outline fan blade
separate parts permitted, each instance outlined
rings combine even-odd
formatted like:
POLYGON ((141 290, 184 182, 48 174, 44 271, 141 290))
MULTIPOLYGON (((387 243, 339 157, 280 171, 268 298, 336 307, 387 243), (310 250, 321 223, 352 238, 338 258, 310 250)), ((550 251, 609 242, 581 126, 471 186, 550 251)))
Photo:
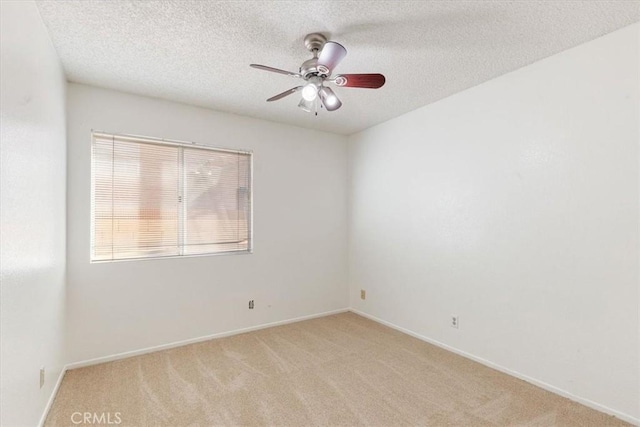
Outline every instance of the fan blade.
POLYGON ((327 71, 331 72, 346 55, 347 51, 343 46, 338 43, 331 41, 325 42, 325 44, 318 58, 317 64, 326 67, 327 71))
POLYGON ((300 74, 287 71, 267 66, 258 64, 250 64, 250 66, 254 68, 263 70, 273 72, 290 76, 295 77, 301 77, 301 75, 300 74))
POLYGON ((275 101, 281 99, 298 91, 302 89, 302 86, 297 86, 299 87, 292 88, 286 91, 276 95, 266 100, 269 102, 275 101))
POLYGON ((343 87, 365 88, 376 89, 382 87, 385 83, 386 80, 383 74, 342 74, 336 76, 333 80, 336 85, 343 87))

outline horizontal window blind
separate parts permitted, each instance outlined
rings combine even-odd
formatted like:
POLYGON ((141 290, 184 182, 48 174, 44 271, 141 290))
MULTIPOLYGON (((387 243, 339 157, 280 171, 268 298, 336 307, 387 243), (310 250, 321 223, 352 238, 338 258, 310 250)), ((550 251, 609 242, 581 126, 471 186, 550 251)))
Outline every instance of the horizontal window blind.
POLYGON ((125 136, 94 132, 92 144, 92 235, 91 260, 98 261, 251 251, 251 153, 164 142, 150 138, 125 136))

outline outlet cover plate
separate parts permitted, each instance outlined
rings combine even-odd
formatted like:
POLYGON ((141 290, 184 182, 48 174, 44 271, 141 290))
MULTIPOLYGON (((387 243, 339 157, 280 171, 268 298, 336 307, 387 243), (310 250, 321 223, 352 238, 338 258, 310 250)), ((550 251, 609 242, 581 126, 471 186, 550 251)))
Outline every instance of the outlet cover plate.
POLYGON ((451 327, 457 329, 459 329, 459 317, 456 315, 452 315, 451 318, 451 327))

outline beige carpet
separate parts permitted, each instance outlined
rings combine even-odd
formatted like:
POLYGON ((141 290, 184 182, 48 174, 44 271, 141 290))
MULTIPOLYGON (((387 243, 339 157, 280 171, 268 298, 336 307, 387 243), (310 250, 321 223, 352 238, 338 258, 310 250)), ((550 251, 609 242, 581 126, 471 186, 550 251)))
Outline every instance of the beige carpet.
POLYGON ((46 422, 47 426, 75 425, 84 412, 97 415, 90 422, 117 423, 122 426, 203 426, 226 425, 321 426, 345 425, 396 426, 409 425, 436 426, 620 426, 628 424, 481 365, 351 313, 331 316, 200 343, 67 372, 46 422))

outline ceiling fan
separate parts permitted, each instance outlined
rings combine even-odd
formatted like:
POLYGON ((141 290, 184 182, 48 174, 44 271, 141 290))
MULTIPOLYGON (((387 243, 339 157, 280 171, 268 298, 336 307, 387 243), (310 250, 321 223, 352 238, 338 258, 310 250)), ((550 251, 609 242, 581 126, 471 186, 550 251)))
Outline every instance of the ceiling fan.
POLYGON ((347 51, 341 44, 333 41, 328 41, 322 33, 311 33, 305 37, 304 42, 307 49, 313 54, 313 58, 304 61, 300 67, 298 73, 283 70, 259 64, 249 64, 254 68, 286 75, 304 80, 303 84, 269 98, 267 102, 275 101, 300 91, 302 96, 298 107, 307 112, 313 112, 317 115, 318 108, 324 108, 328 111, 334 111, 341 107, 342 103, 330 87, 325 86, 325 83, 331 83, 341 87, 363 88, 376 89, 382 87, 386 81, 383 74, 339 74, 331 77, 333 70, 346 55, 347 51))

